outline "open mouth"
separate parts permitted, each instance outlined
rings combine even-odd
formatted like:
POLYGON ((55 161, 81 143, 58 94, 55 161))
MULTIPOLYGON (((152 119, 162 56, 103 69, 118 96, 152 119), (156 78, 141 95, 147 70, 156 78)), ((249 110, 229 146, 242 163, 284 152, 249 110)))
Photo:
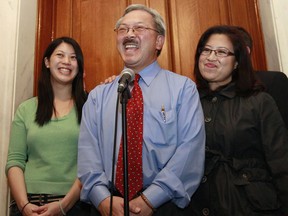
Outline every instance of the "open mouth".
POLYGON ((59 68, 59 70, 62 74, 67 75, 71 73, 71 69, 65 68, 59 68))

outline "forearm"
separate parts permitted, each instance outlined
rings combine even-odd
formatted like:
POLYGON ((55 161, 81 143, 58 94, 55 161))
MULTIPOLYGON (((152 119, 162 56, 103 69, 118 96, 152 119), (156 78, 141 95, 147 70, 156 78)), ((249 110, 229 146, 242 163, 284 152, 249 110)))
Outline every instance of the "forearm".
POLYGON ((61 205, 64 211, 66 212, 70 210, 80 198, 80 193, 82 186, 80 180, 77 178, 69 191, 61 201, 61 205))
POLYGON ((178 207, 183 208, 189 203, 191 195, 195 192, 200 182, 203 175, 204 167, 204 141, 199 142, 199 144, 195 138, 196 141, 190 142, 183 144, 177 148, 174 154, 166 165, 155 177, 152 182, 143 192, 152 205, 153 207, 157 208, 166 202, 172 200, 178 207))
POLYGON ((8 176, 8 181, 12 195, 17 204, 18 208, 21 210, 25 204, 27 204, 28 201, 26 188, 25 183, 24 174, 22 170, 18 167, 11 167, 8 171, 7 178, 8 176))

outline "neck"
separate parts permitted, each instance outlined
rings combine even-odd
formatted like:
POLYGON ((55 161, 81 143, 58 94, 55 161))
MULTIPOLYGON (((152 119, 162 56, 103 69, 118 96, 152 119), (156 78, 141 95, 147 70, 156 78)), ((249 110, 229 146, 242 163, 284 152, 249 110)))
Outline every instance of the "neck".
POLYGON ((67 115, 73 107, 74 105, 74 101, 72 97, 71 90, 67 89, 63 89, 59 90, 59 89, 56 91, 54 91, 54 105, 55 109, 53 113, 53 117, 61 117, 67 115))
POLYGON ((127 62, 125 65, 126 67, 131 69, 137 74, 144 69, 153 63, 158 59, 156 58, 152 59, 150 59, 152 60, 144 65, 131 64, 127 64, 127 62))
POLYGON ((224 86, 231 82, 232 80, 232 78, 229 78, 229 79, 222 81, 212 82, 214 81, 209 82, 209 86, 210 90, 214 91, 219 88, 219 87, 224 86))
POLYGON ((54 98, 59 100, 64 101, 71 100, 72 98, 72 85, 52 85, 53 88, 54 98))

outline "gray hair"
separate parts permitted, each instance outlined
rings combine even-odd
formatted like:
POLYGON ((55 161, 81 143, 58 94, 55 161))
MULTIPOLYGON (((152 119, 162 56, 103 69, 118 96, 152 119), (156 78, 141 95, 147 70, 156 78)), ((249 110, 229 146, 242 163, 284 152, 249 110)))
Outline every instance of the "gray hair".
POLYGON ((136 10, 140 10, 145 11, 152 15, 156 30, 160 33, 158 34, 165 36, 166 28, 165 24, 162 17, 161 16, 157 11, 144 5, 140 4, 131 4, 133 5, 129 5, 125 10, 124 13, 120 19, 116 22, 115 29, 117 29, 120 25, 122 21, 124 16, 130 12, 136 10))

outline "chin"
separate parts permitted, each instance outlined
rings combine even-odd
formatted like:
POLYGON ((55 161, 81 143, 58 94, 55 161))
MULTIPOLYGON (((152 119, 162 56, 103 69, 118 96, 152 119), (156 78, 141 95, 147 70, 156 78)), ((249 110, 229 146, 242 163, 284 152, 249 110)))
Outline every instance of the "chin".
POLYGON ((132 65, 136 64, 137 60, 135 58, 131 59, 133 58, 126 58, 124 59, 123 59, 125 63, 126 66, 131 65, 132 65))

